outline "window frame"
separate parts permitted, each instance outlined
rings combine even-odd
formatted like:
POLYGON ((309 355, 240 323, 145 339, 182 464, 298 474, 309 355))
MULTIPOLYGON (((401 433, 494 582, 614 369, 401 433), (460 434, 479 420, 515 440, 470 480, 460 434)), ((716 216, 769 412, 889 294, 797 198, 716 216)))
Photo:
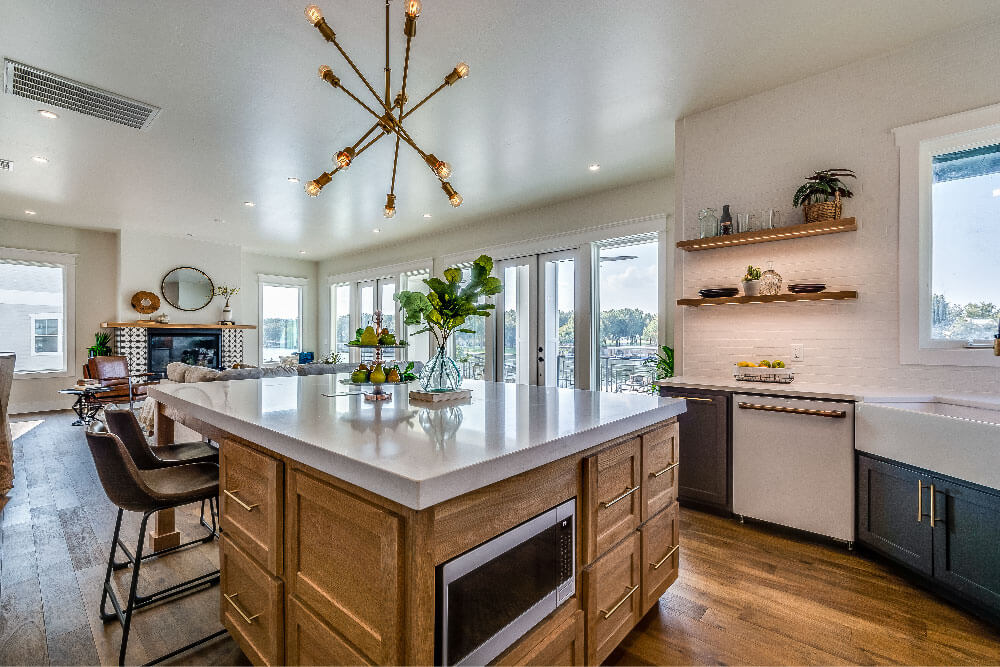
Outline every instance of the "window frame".
POLYGON ((301 353, 304 346, 304 315, 303 311, 304 291, 310 281, 306 278, 272 275, 258 274, 258 321, 259 325, 258 346, 258 358, 261 366, 275 366, 280 365, 280 360, 273 362, 267 362, 264 358, 264 287, 268 286, 281 287, 295 287, 298 291, 298 352, 301 353))
MULTIPOLYGON (((75 289, 76 285, 75 274, 78 254, 74 253, 67 253, 0 247, 0 262, 8 263, 61 268, 63 272, 63 299, 61 321, 65 368, 60 370, 23 370, 14 372, 15 379, 34 379, 74 377, 78 375, 76 368, 77 362, 75 337, 76 321, 75 305, 76 301, 75 289)), ((34 350, 34 330, 32 321, 31 340, 31 349, 34 350)))
POLYGON ((977 346, 969 347, 966 342, 931 338, 932 324, 932 253, 933 245, 932 197, 933 174, 931 158, 935 155, 1000 142, 1000 104, 893 129, 893 133, 899 153, 899 340, 901 364, 1000 367, 1000 358, 992 355, 992 347, 977 346))
POLYGON ((63 346, 63 341, 65 333, 65 329, 61 313, 38 313, 29 315, 31 332, 30 355, 34 357, 51 356, 62 356, 64 351, 63 346), (53 334, 38 334, 36 331, 36 322, 40 320, 42 321, 55 320, 57 330, 55 336, 57 344, 57 350, 52 352, 37 352, 35 343, 38 337, 49 337, 53 334))

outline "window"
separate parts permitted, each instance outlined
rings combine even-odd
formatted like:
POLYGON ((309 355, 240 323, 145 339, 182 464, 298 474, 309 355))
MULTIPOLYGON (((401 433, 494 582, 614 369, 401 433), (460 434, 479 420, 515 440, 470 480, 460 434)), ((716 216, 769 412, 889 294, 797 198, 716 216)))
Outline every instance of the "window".
POLYGON ((260 321, 261 325, 260 340, 260 359, 262 364, 271 364, 280 363, 282 357, 299 353, 302 348, 302 291, 308 280, 304 279, 261 275, 259 279, 260 289, 260 321))
POLYGON ((333 342, 333 350, 342 354, 343 361, 347 360, 350 349, 347 344, 354 337, 354 331, 351 327, 351 285, 346 283, 331 285, 331 326, 333 342))
POLYGON ((648 391, 650 368, 645 362, 656 354, 658 339, 658 241, 655 235, 613 240, 599 244, 598 252, 599 268, 598 302, 599 306, 598 334, 599 350, 597 363, 599 371, 599 389, 607 391, 648 391))
POLYGON ((995 287, 996 231, 1000 216, 1000 105, 982 108, 893 130, 900 153, 899 283, 900 305, 900 359, 903 364, 933 364, 971 366, 1000 366, 1000 358, 992 356, 992 338, 997 333, 1000 305, 995 287))
POLYGON ((932 247, 931 270, 931 339, 989 344, 997 330, 1000 307, 995 278, 996 238, 1000 216, 1000 143, 980 147, 931 155, 932 171, 931 200, 932 247))
MULTIPOLYGON (((416 361, 425 362, 430 358, 431 334, 427 332, 411 336, 406 330, 398 332, 409 343, 406 352, 406 356, 409 361, 416 361)), ((422 281, 430 277, 430 272, 425 270, 406 273, 400 277, 401 290, 420 292, 425 294, 429 292, 429 287, 422 281)), ((413 331, 419 331, 423 326, 408 327, 413 331)))
POLYGON ((15 372, 21 375, 71 375, 75 369, 72 332, 75 276, 75 255, 0 248, 0 348, 16 353, 15 372))
MULTIPOLYGON (((488 318, 482 317, 469 317, 461 327, 470 330, 474 333, 467 333, 456 330, 451 336, 454 353, 452 355, 461 368, 463 378, 480 380, 484 378, 486 362, 486 319, 493 320, 494 314, 488 318)), ((464 287, 471 278, 471 268, 462 266, 462 278, 460 284, 464 287)))
POLYGON ((32 355, 36 356, 47 355, 62 355, 61 315, 52 313, 42 315, 32 315, 32 355))

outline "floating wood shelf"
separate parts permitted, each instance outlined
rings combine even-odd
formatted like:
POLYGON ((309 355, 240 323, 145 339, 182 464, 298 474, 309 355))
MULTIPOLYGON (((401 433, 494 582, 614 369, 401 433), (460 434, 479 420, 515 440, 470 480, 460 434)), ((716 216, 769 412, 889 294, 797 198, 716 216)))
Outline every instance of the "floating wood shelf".
POLYGON ((154 328, 202 329, 256 329, 256 325, 240 324, 196 324, 174 323, 163 324, 153 321, 144 321, 120 322, 104 322, 99 325, 103 328, 126 328, 131 327, 154 328))
POLYGON ((827 291, 815 293, 805 293, 801 294, 785 293, 774 295, 746 296, 739 296, 715 298, 683 298, 677 300, 677 304, 683 306, 730 305, 801 301, 818 301, 851 300, 858 298, 858 292, 854 290, 844 291, 827 291))
POLYGON ((696 251, 777 241, 813 236, 824 235, 857 230, 857 223, 854 217, 813 223, 801 224, 773 229, 681 241, 677 242, 676 246, 686 251, 696 251))

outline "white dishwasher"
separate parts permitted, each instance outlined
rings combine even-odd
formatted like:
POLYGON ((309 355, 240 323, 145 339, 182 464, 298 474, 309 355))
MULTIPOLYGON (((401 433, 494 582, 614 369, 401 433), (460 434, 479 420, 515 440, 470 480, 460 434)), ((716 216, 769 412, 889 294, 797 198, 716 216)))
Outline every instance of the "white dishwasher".
POLYGON ((734 394, 732 406, 733 442, 733 512, 741 517, 748 517, 835 538, 852 544, 855 538, 854 403, 847 402, 734 394))

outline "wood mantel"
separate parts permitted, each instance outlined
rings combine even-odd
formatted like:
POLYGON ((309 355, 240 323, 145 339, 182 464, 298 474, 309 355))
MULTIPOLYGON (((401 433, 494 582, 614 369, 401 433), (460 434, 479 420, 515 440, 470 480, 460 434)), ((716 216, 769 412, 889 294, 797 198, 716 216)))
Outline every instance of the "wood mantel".
POLYGON ((139 320, 141 321, 123 322, 104 322, 99 325, 103 328, 127 328, 131 327, 150 328, 168 328, 191 329, 257 329, 256 325, 242 324, 216 324, 160 323, 155 321, 139 320))

